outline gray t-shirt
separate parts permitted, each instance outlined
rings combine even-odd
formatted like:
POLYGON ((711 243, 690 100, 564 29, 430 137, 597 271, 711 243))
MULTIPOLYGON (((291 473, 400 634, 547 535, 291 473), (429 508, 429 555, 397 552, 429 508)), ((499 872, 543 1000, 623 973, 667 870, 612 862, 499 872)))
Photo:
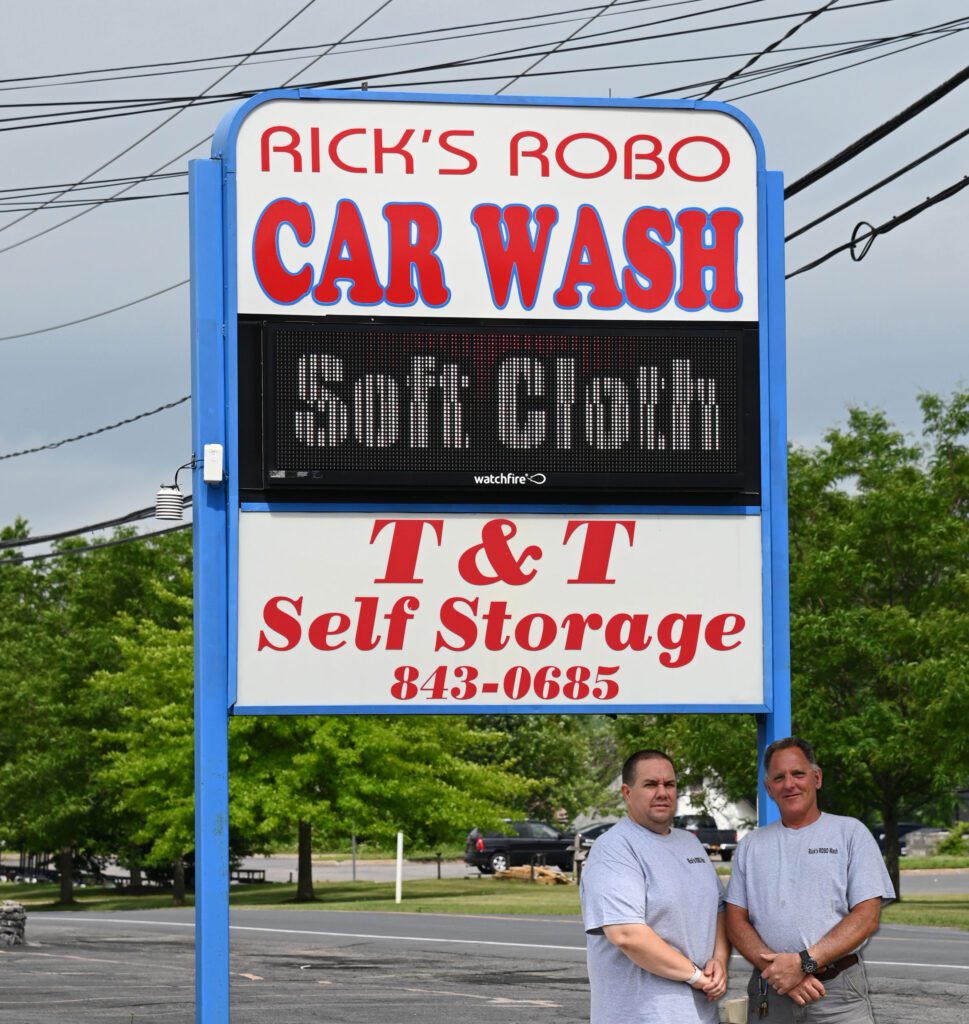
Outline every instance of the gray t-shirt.
POLYGON ((582 875, 580 893, 587 944, 587 958, 591 989, 591 1024, 714 1024, 718 1019, 717 1006, 684 982, 664 979, 639 967, 606 938, 602 930, 607 925, 646 923, 664 940, 702 967, 714 952, 718 911, 723 910, 723 887, 697 837, 676 828, 661 836, 625 817, 595 841, 582 875))
POLYGON ((842 920, 856 904, 880 896, 884 902, 894 899, 894 890, 876 842, 869 830, 858 819, 822 813, 818 820, 803 828, 791 830, 778 821, 745 836, 736 851, 726 901, 746 909, 751 923, 766 944, 775 952, 798 952, 816 943, 842 920))

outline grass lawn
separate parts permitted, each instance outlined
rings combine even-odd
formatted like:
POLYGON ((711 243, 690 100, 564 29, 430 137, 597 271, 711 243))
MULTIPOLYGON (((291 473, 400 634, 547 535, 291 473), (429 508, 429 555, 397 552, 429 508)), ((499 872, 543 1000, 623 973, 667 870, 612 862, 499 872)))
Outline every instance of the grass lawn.
MULTIPOLYGON (((484 877, 467 879, 419 880, 404 882, 402 904, 394 904, 394 882, 320 882, 315 885, 316 900, 311 903, 295 903, 295 885, 272 883, 233 886, 229 894, 232 907, 279 907, 349 911, 395 911, 415 913, 447 913, 469 915, 527 915, 552 916, 579 914, 578 888, 574 885, 549 886, 511 879, 484 877)), ((60 890, 54 885, 21 885, 0 883, 0 899, 11 899, 23 903, 30 913, 50 911, 103 911, 166 909, 173 906, 168 890, 129 896, 112 889, 88 888, 75 890, 76 903, 69 909, 56 903, 60 890)), ((886 908, 881 918, 884 923, 947 927, 969 931, 969 894, 929 894, 909 897, 886 908)), ((186 905, 195 904, 190 893, 186 905)))

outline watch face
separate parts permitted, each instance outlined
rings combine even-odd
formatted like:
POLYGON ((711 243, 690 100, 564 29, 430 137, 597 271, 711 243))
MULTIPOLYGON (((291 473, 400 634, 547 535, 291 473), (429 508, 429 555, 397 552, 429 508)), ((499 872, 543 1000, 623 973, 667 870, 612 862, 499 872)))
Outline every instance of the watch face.
POLYGON ((816 960, 808 955, 806 951, 805 951, 800 954, 801 958, 801 967, 803 972, 807 974, 814 974, 818 969, 818 964, 816 960))

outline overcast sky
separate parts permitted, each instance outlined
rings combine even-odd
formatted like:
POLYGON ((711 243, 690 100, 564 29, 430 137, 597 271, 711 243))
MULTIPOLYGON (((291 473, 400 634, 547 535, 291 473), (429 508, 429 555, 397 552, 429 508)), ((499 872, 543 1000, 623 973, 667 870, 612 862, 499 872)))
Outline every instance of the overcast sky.
MULTIPOLYGON (((351 87, 514 95, 696 97, 780 37, 824 0, 622 0, 597 6, 587 2, 370 0, 355 4, 297 0, 269 4, 222 0, 35 2, 6 5, 0 107, 0 336, 21 334, 90 316, 168 287, 188 277, 187 198, 183 195, 85 207, 59 205, 111 192, 76 190, 28 217, 9 208, 46 201, 12 190, 184 170, 189 156, 208 156, 208 137, 230 102, 64 124, 34 126, 41 114, 62 122, 71 108, 90 112, 93 101, 178 98, 334 80, 351 87), (524 47, 529 56, 424 73, 413 69, 524 47), (302 46, 282 54, 257 53, 241 66, 242 54, 302 46), (538 51, 562 43, 561 50, 536 64, 538 51), (165 66, 106 73, 107 69, 148 64, 165 66)), ((883 409, 903 430, 918 431, 918 392, 950 393, 968 380, 965 238, 969 189, 877 240, 862 263, 843 255, 788 282, 789 424, 793 442, 812 446, 855 405, 883 409)), ((190 391, 188 289, 183 286, 121 311, 62 329, 0 342, 0 456, 84 433, 177 400, 190 391)), ((763 78, 739 78, 714 95, 748 113, 764 137, 768 166, 793 181, 969 64, 969 35, 930 33, 763 78), (828 76, 797 82, 861 60, 868 62, 828 76)), ((0 461, 0 525, 24 515, 35 534, 89 524, 153 504, 155 492, 192 453, 187 403, 122 428, 52 450, 0 461)), ((758 70, 951 22, 950 29, 969 28, 966 0, 840 0, 753 67, 758 70)), ((789 233, 968 127, 968 83, 844 167, 786 203, 789 233)), ((878 225, 961 179, 967 172, 968 138, 786 246, 790 271, 848 240, 859 220, 878 225)), ((142 182, 126 197, 185 191, 184 176, 142 182)))

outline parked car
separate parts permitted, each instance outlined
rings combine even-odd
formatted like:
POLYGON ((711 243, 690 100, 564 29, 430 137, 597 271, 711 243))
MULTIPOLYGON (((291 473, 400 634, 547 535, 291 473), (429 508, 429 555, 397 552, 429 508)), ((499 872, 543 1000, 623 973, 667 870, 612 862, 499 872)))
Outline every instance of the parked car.
POLYGON ((729 829, 719 829, 714 819, 708 815, 678 815, 674 819, 674 826, 685 830, 697 836, 708 855, 719 854, 723 862, 731 861, 738 842, 737 830, 729 829))
POLYGON ((465 862, 485 874, 503 871, 510 867, 530 864, 534 858, 539 863, 543 857, 546 865, 557 866, 566 872, 572 870, 575 833, 561 832, 546 823, 534 820, 506 820, 507 832, 488 831, 484 832, 476 828, 470 831, 466 839, 465 862))
POLYGON ((588 825, 576 830, 580 840, 580 847, 587 851, 592 845, 594 841, 613 826, 616 822, 601 822, 588 825))
MULTIPOLYGON (((927 830, 927 826, 920 823, 908 822, 900 822, 897 826, 898 843, 900 856, 906 856, 906 840, 908 835, 913 832, 927 830)), ((878 843, 879 848, 883 854, 887 852, 887 846, 884 826, 881 822, 870 826, 871 831, 878 843)))

